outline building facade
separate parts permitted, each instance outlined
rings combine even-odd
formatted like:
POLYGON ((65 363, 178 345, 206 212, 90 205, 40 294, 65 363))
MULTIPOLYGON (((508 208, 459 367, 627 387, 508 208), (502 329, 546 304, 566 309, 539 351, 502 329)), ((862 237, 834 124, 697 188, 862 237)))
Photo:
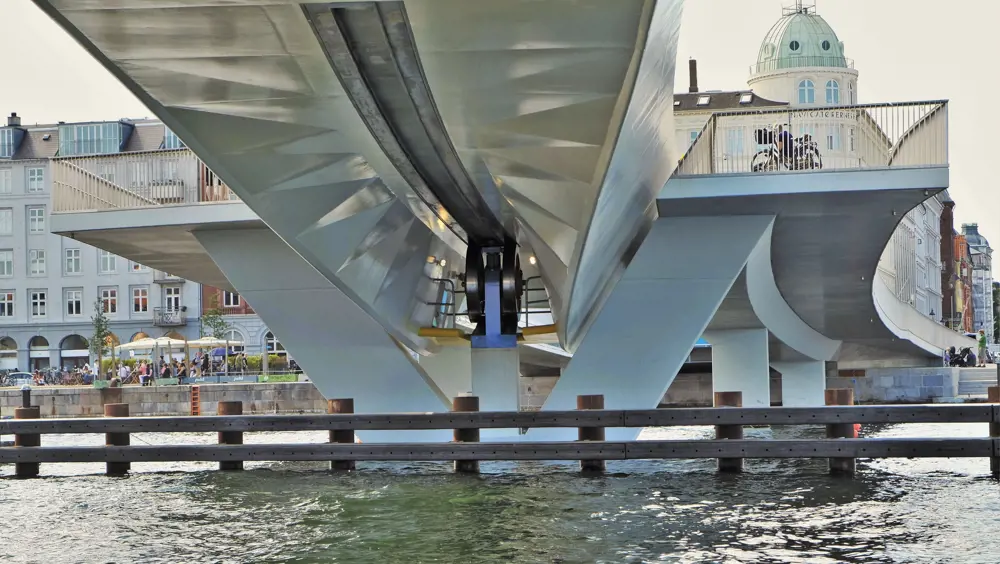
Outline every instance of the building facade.
POLYGON ((224 337, 243 344, 234 348, 251 355, 262 354, 265 349, 272 354, 285 355, 285 348, 254 311, 252 307, 240 294, 204 285, 201 290, 202 316, 218 310, 229 328, 224 337))
MULTIPOLYGON (((712 115, 718 112, 726 112, 726 125, 713 132, 715 168, 721 172, 750 172, 753 160, 746 157, 767 148, 754 139, 756 130, 780 125, 789 129, 795 137, 812 136, 822 155, 822 168, 856 168, 867 163, 887 163, 891 158, 891 141, 882 127, 866 114, 844 107, 859 103, 858 73, 852 60, 846 57, 844 45, 829 24, 817 14, 814 6, 798 2, 794 7, 785 9, 781 18, 768 32, 759 49, 756 63, 750 68, 749 89, 732 91, 703 91, 698 88, 697 63, 690 60, 690 85, 688 93, 674 94, 676 138, 681 147, 690 147, 702 132, 712 115), (786 106, 789 112, 777 111, 786 106)), ((898 299, 935 320, 940 319, 943 309, 941 246, 941 220, 947 195, 933 196, 903 216, 880 260, 878 273, 898 299)))
POLYGON ((971 223, 960 226, 970 252, 971 268, 973 323, 973 330, 977 332, 983 329, 989 342, 994 342, 994 331, 993 284, 991 260, 992 256, 992 250, 987 239, 979 232, 977 223, 971 223))
POLYGON ((69 178, 105 184, 109 188, 125 186, 154 205, 182 201, 193 188, 210 189, 216 184, 196 158, 181 159, 174 156, 184 148, 176 136, 156 120, 138 120, 25 126, 16 114, 11 114, 0 129, 0 370, 22 370, 79 366, 91 360, 89 341, 94 329, 92 319, 98 306, 108 318, 113 341, 126 342, 146 336, 171 336, 175 338, 197 338, 201 331, 199 319, 203 310, 201 285, 48 232, 52 187, 69 178))

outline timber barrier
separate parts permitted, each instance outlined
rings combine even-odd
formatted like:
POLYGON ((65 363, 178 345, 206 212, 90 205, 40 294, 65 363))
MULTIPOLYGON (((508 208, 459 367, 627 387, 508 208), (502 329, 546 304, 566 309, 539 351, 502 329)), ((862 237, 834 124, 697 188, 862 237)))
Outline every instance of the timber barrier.
POLYGON ((127 417, 127 407, 116 408, 104 418, 80 419, 38 419, 36 407, 18 407, 15 420, 0 420, 0 435, 15 435, 15 447, 0 447, 0 463, 14 463, 16 477, 38 476, 40 463, 107 463, 109 475, 128 471, 128 463, 198 461, 216 461, 224 470, 241 470, 243 461, 327 461, 333 470, 350 470, 360 461, 454 461, 458 472, 477 472, 479 461, 580 461, 584 471, 601 471, 608 460, 713 458, 720 460, 719 471, 741 471, 743 458, 829 458, 831 473, 853 474, 856 458, 921 457, 989 457, 993 476, 1000 477, 1000 404, 1000 388, 990 388, 990 404, 852 406, 850 390, 827 390, 827 404, 848 404, 809 408, 743 408, 737 392, 719 392, 715 403, 732 407, 632 410, 604 410, 602 396, 580 396, 577 410, 525 412, 478 412, 478 397, 457 397, 451 413, 354 414, 354 401, 347 399, 329 400, 328 415, 241 415, 241 405, 220 404, 218 416, 127 417), (981 423, 988 426, 989 438, 858 438, 854 425, 889 423, 981 423), (716 427, 716 439, 604 441, 604 429, 708 425, 716 427), (579 440, 563 442, 479 442, 480 429, 521 429, 526 428, 577 428, 579 440), (351 442, 354 432, 372 430, 440 430, 455 429, 454 442, 371 444, 351 442), (743 426, 826 425, 827 439, 744 439, 743 426), (127 435, 137 433, 199 433, 218 432, 218 445, 131 445, 127 435), (329 431, 329 442, 310 444, 243 444, 244 432, 329 431), (48 434, 91 434, 106 433, 106 446, 44 446, 41 437, 48 434))

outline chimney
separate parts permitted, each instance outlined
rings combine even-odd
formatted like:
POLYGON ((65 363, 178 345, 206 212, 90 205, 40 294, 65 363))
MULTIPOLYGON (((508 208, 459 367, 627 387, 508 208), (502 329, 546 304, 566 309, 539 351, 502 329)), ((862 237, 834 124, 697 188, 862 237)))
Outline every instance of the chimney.
POLYGON ((19 116, 17 116, 16 112, 12 112, 7 120, 7 126, 12 127, 19 127, 21 124, 21 120, 19 116))
POLYGON ((697 61, 694 59, 689 59, 689 70, 690 82, 689 93, 696 93, 700 90, 698 89, 697 70, 697 61))

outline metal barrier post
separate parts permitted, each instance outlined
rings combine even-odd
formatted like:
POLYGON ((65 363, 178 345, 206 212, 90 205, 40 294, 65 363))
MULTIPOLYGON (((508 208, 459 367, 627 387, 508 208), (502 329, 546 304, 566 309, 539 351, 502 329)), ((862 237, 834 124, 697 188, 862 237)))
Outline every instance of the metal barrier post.
MULTIPOLYGON (((453 399, 452 412, 479 412, 479 398, 476 396, 469 396, 458 396, 453 399)), ((454 429, 453 437, 455 442, 479 442, 480 438, 480 430, 477 428, 468 428, 464 429, 454 429)), ((455 471, 461 473, 479 473, 479 462, 474 460, 455 460, 454 465, 455 471)))
MULTIPOLYGON (((997 452, 994 446, 994 453, 990 460, 991 475, 995 478, 1000 478, 1000 453, 997 452)), ((1000 422, 996 418, 998 412, 998 408, 994 406, 994 419, 990 424, 989 428, 990 432, 990 437, 996 439, 1000 439, 1000 422)), ((988 388, 988 401, 991 403, 1000 403, 1000 386, 992 386, 988 388)))
MULTIPOLYGON (((600 410, 604 409, 604 395, 577 395, 577 410, 600 410)), ((606 436, 604 427, 578 427, 578 441, 604 441, 606 436)), ((599 473, 605 471, 605 461, 601 460, 580 460, 581 472, 590 472, 599 473)))
MULTIPOLYGON (((129 404, 125 403, 113 403, 104 405, 104 417, 129 417, 129 404)), ((115 433, 109 432, 105 434, 106 446, 130 446, 130 437, 129 433, 115 433)), ((128 473, 130 466, 130 462, 106 462, 106 475, 111 476, 122 476, 128 473)))
MULTIPOLYGON (((738 391, 714 392, 714 407, 718 408, 733 407, 742 407, 742 392, 738 391)), ((730 440, 739 440, 744 439, 743 426, 738 424, 715 425, 717 440, 725 439, 730 440)), ((743 458, 718 458, 718 472, 737 473, 742 472, 743 468, 743 458)))
MULTIPOLYGON (((242 401, 219 401, 217 411, 217 415, 242 415, 242 401)), ((229 445, 243 445, 243 433, 240 431, 222 431, 218 433, 218 443, 229 445)), ((219 470, 243 470, 243 461, 219 461, 219 470)))
MULTIPOLYGON (((328 414, 354 414, 354 399, 333 399, 328 401, 328 414)), ((329 443, 354 444, 354 431, 349 429, 343 430, 333 430, 329 431, 329 443)), ((350 471, 355 469, 355 462, 352 460, 334 460, 330 462, 331 470, 338 471, 350 471)))
MULTIPOLYGON (((830 406, 849 406, 854 404, 854 394, 853 389, 848 388, 844 389, 825 389, 825 405, 830 406)), ((856 462, 854 458, 837 457, 829 459, 830 473, 834 475, 853 475, 856 470, 856 462)), ((854 422, 827 424, 827 438, 855 438, 855 427, 854 422)))

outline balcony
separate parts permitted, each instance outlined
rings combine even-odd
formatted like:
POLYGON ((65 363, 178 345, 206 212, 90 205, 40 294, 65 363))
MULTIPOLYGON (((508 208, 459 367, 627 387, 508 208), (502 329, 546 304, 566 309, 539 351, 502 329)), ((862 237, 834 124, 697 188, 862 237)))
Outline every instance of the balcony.
POLYGON ((186 307, 179 310, 163 308, 154 308, 153 325, 157 327, 178 327, 186 325, 186 318, 185 313, 186 307))
POLYGON ((838 68, 855 69, 853 59, 841 56, 827 56, 817 55, 813 56, 801 55, 770 59, 750 66, 750 74, 753 76, 787 69, 809 67, 838 68))
POLYGON ((948 166, 948 114, 946 101, 921 102, 735 111, 715 113, 677 166, 676 176, 693 176, 727 174, 802 172, 807 171, 937 167, 948 166), (777 148, 776 125, 789 130, 795 138, 793 157, 783 157, 777 148))
POLYGON ((180 284, 186 281, 184 278, 159 270, 153 269, 153 282, 159 284, 180 284))
POLYGON ((57 213, 139 208, 178 204, 189 204, 238 200, 234 193, 189 149, 181 149, 53 159, 53 212, 57 213))

